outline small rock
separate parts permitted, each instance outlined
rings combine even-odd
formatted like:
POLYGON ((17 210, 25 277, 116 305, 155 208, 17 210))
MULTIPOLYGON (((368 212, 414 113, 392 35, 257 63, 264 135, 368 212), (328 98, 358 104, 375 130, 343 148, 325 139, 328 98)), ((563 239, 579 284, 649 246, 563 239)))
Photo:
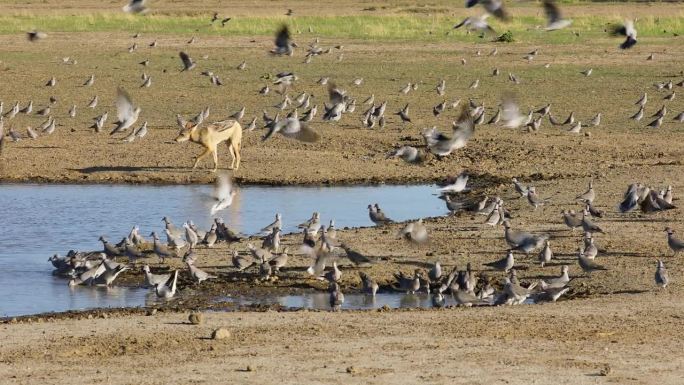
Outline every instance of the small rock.
POLYGON ((151 309, 148 309, 146 313, 147 316, 153 316, 157 313, 157 309, 155 308, 151 309))
POLYGON ((194 325, 199 325, 203 323, 203 317, 202 313, 191 313, 188 318, 189 322, 194 325))
POLYGON ((255 371, 255 367, 254 369, 251 365, 249 365, 246 367, 246 371, 248 372, 252 372, 255 371))
POLYGON ((218 328, 213 331, 212 335, 212 339, 217 340, 223 339, 227 339, 231 337, 231 332, 228 330, 224 328, 218 328))
POLYGON ((352 366, 350 366, 346 368, 346 372, 350 374, 356 373, 356 369, 352 366))
POLYGON ((607 363, 603 369, 602 368, 599 374, 601 375, 599 376, 608 376, 611 372, 611 368, 607 363))

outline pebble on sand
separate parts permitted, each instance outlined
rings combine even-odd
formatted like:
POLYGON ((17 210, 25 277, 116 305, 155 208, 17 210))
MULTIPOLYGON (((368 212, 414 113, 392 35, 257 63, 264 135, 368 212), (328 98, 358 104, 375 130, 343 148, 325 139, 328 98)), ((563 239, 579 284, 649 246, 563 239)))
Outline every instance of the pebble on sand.
POLYGON ((189 322, 194 325, 199 325, 203 323, 203 317, 202 313, 191 313, 188 318, 189 322))
POLYGON ((217 340, 223 339, 227 339, 231 337, 231 332, 228 330, 224 328, 218 328, 213 331, 212 335, 212 339, 217 340))

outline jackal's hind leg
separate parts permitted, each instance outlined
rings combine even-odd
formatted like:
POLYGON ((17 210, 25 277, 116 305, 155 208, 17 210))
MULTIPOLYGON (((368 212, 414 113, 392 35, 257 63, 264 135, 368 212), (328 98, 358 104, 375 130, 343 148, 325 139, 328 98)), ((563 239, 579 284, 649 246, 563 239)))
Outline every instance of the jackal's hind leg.
POLYGON ((240 144, 236 144, 234 143, 232 144, 231 145, 231 152, 233 156, 234 169, 237 170, 239 169, 241 159, 240 152, 240 144))
POLYGON ((230 169, 232 170, 235 169, 236 157, 236 155, 233 143, 232 142, 228 142, 229 155, 230 154, 232 158, 231 164, 229 168, 230 169))

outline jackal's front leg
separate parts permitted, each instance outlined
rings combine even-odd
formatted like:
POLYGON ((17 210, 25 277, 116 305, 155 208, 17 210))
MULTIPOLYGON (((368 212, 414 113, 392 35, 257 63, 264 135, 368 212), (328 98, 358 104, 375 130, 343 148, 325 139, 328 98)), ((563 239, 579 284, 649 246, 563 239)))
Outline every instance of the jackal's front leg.
POLYGON ((216 172, 218 168, 218 157, 217 150, 214 150, 212 154, 213 155, 213 159, 214 165, 213 172, 216 172))
POLYGON ((211 148, 206 148, 201 154, 197 156, 194 163, 193 168, 194 169, 196 168, 200 160, 208 155, 212 152, 211 148))

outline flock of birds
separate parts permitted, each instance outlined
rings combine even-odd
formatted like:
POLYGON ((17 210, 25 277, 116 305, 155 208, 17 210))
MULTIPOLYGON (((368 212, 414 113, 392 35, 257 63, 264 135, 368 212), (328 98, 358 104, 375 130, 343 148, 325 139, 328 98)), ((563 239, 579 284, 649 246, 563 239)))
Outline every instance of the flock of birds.
MULTIPOLYGON (((402 159, 410 163, 422 163, 428 156, 428 152, 442 158, 465 146, 478 124, 497 124, 510 129, 522 127, 530 131, 538 131, 546 115, 552 125, 567 126, 570 133, 580 133, 583 127, 598 126, 601 122, 600 111, 584 125, 571 111, 566 120, 556 119, 550 112, 550 104, 523 114, 512 95, 504 94, 498 109, 487 120, 485 105, 471 99, 467 104, 463 103, 459 116, 453 123, 452 131, 446 135, 435 127, 422 129, 425 147, 400 146, 388 156, 402 159)), ((316 142, 322 137, 310 124, 318 113, 318 105, 314 103, 312 93, 301 92, 294 100, 287 93, 300 78, 297 74, 287 71, 275 75, 274 88, 284 98, 274 106, 279 111, 273 118, 264 110, 263 117, 266 140, 276 133, 305 142, 316 142), (292 107, 296 107, 283 118, 279 114, 292 107), (298 110, 306 110, 300 118, 298 110)), ((18 100, 6 113, 0 100, 0 154, 6 136, 12 141, 19 141, 25 138, 35 139, 42 135, 52 134, 58 126, 53 116, 58 100, 52 95, 44 107, 34 110, 33 100, 22 106, 18 100), (41 116, 46 118, 38 127, 27 126, 25 135, 15 129, 10 121, 20 114, 41 116), (5 120, 10 122, 10 126, 5 134, 5 120)), ((147 121, 135 127, 142 111, 125 90, 119 86, 115 102, 117 119, 109 134, 127 133, 120 139, 128 143, 144 138, 148 131, 147 121)), ((357 100, 327 77, 322 77, 317 83, 328 86, 329 102, 324 103, 323 121, 335 122, 356 110, 357 100)), ((467 0, 466 7, 481 5, 487 13, 480 17, 468 17, 453 28, 464 26, 470 30, 493 31, 486 21, 489 14, 505 22, 512 19, 501 0, 467 0)), ((361 116, 362 125, 369 128, 386 126, 387 100, 375 104, 375 95, 369 95, 362 104, 369 106, 361 116)), ((542 1, 547 18, 546 31, 553 31, 569 27, 573 21, 562 17, 561 10, 553 0, 542 1)), ((283 26, 277 33, 271 54, 277 56, 291 56, 298 46, 292 39, 289 27, 283 26)), ((619 48, 628 49, 637 43, 637 34, 633 21, 627 20, 624 24, 611 26, 611 34, 627 37, 619 48)), ((320 47, 317 39, 307 47, 304 63, 309 63, 315 57, 330 53, 332 49, 320 47)), ((130 13, 145 13, 149 11, 147 0, 133 0, 122 9, 130 13)), ((181 72, 192 71, 198 64, 186 51, 180 51, 181 72)), ((448 107, 457 108, 462 103, 460 99, 448 103, 445 99, 432 108, 434 117, 444 113, 448 107)), ((93 118, 92 129, 100 133, 110 116, 107 110, 93 118)), ((664 105, 652 116, 656 118, 647 126, 659 129, 668 110, 664 105)), ((644 109, 648 98, 646 92, 637 103, 640 109, 630 118, 639 122, 645 115, 644 109)), ((402 123, 411 123, 408 103, 395 113, 402 123)), ((202 72, 214 85, 223 86, 220 76, 209 69, 202 72)), ((40 31, 27 32, 28 40, 34 42, 47 38, 47 33, 40 31)), ((209 106, 190 120, 194 123, 200 124, 209 117, 209 106)), ((219 21, 223 27, 232 19, 214 13, 210 21, 212 25, 219 21)), ((152 86, 152 77, 143 71, 141 89, 152 86)), ((418 83, 409 83, 398 91, 404 95, 417 89, 418 83)), ((439 96, 445 95, 446 81, 441 79, 435 89, 439 96)), ((243 106, 230 117, 240 121, 247 115, 243 106)), ((90 74, 81 86, 86 88, 95 84, 95 74, 90 74)), ((85 108, 96 109, 99 98, 95 94, 85 108)), ((69 119, 77 116, 77 104, 72 104, 67 113, 69 119)), ((672 90, 673 81, 655 85, 660 90, 672 90)), ((255 116, 246 126, 247 131, 253 131, 258 124, 255 116)), ((45 87, 56 87, 57 79, 53 76, 46 82, 45 87)), ((534 59, 540 51, 535 50, 524 56, 527 61, 534 59)), ((263 95, 269 95, 272 86, 266 85, 258 91, 263 95)), ((508 79, 518 85, 521 79, 509 72, 508 79)), ((70 57, 64 57, 64 64, 74 65, 78 62, 70 57)), ((475 79, 468 88, 475 89, 480 85, 480 79, 475 79)), ((673 119, 684 123, 684 110, 673 119)), ((139 47, 135 41, 127 50, 134 53, 139 47)), ((144 68, 151 64, 147 58, 138 64, 144 68)), ((356 78, 352 83, 356 86, 363 84, 363 78, 356 78)), ((672 101, 676 95, 673 91, 663 99, 672 101)), ((244 60, 236 69, 243 70, 248 66, 244 60)), ((593 68, 581 72, 586 76, 591 76, 593 68)), ((495 67, 491 75, 498 76, 501 72, 495 67)), ((148 46, 153 48, 158 45, 155 39, 148 46)), ((499 52, 496 48, 489 55, 494 56, 499 52)), ((343 45, 336 45, 335 49, 342 51, 343 45)), ((193 44, 196 39, 192 37, 187 44, 193 44)), ((179 115, 177 122, 186 122, 179 115)), ((676 84, 684 87, 684 80, 676 84)), ((343 60, 341 52, 337 60, 343 60)))
MULTIPOLYGON (((162 242, 156 232, 150 232, 150 240, 143 238, 137 225, 117 244, 110 243, 105 236, 100 237, 102 250, 85 253, 70 251, 65 258, 55 254, 50 260, 55 268, 55 274, 69 279, 69 285, 110 286, 121 273, 134 267, 142 259, 146 287, 151 287, 159 298, 172 299, 177 293, 179 270, 161 274, 152 272, 147 258, 157 256, 161 265, 169 258, 182 258, 189 279, 196 284, 219 277, 197 267, 198 257, 194 250, 201 247, 211 248, 220 243, 231 245, 230 264, 236 273, 252 277, 259 281, 277 280, 282 271, 288 271, 288 278, 310 277, 328 282, 331 309, 339 309, 345 301, 339 282, 343 274, 340 263, 345 257, 359 274, 362 293, 374 297, 382 287, 364 269, 381 262, 378 257, 368 256, 345 243, 338 234, 333 220, 324 226, 319 212, 314 212, 310 219, 296 226, 302 231, 302 240, 293 253, 310 257, 310 263, 305 274, 296 268, 288 270, 289 248, 280 242, 284 225, 282 215, 277 213, 273 222, 261 229, 261 246, 255 245, 254 238, 248 238, 230 229, 221 218, 213 215, 230 204, 218 209, 212 208, 213 224, 208 231, 201 230, 191 221, 185 222, 180 229, 167 217, 162 218, 167 242, 162 242), (240 253, 233 246, 247 240, 246 251, 240 253), (116 262, 116 258, 127 258, 128 263, 116 262)), ((524 286, 518 278, 516 252, 528 258, 533 254, 542 268, 555 260, 548 234, 537 234, 513 229, 511 214, 500 197, 473 197, 468 187, 469 174, 463 173, 448 181, 437 191, 451 214, 467 213, 484 216, 483 225, 503 226, 503 239, 509 248, 504 258, 483 264, 488 270, 477 273, 468 262, 465 271, 454 267, 450 273, 443 272, 441 263, 436 260, 429 270, 416 269, 411 276, 397 271, 394 282, 387 289, 413 294, 422 290, 431 295, 433 306, 444 307, 449 293, 455 304, 464 306, 481 305, 518 304, 543 301, 555 301, 570 289, 569 265, 562 265, 560 275, 524 286), (491 274, 498 271, 505 274, 498 286, 491 274)), ((593 205, 597 195, 591 180, 588 189, 574 199, 584 207, 580 215, 573 210, 562 210, 561 217, 569 231, 582 230, 583 237, 577 251, 577 266, 589 277, 595 272, 609 269, 596 261, 602 251, 595 238, 605 232, 595 220, 605 217, 606 213, 593 205)), ((622 214, 637 210, 647 213, 676 209, 672 186, 657 190, 635 182, 629 186, 617 208, 622 214)), ((395 238, 415 245, 422 245, 430 240, 428 228, 421 219, 401 224, 395 238)), ((514 178, 511 185, 519 198, 526 200, 533 211, 547 204, 550 198, 540 198, 534 186, 526 186, 514 178)), ((395 223, 376 202, 367 206, 369 219, 378 227, 386 227, 395 223)), ((215 199, 219 203, 236 194, 226 176, 220 176, 217 181, 215 199)), ((656 266, 655 283, 664 289, 669 284, 669 276, 663 261, 659 259, 656 266)), ((684 250, 684 241, 675 237, 673 228, 667 227, 667 246, 676 254, 684 250)))
MULTIPOLYGON (((484 224, 503 227, 503 237, 509 249, 505 257, 485 265, 504 274, 499 290, 488 274, 477 274, 468 263, 466 270, 455 269, 446 275, 438 261, 427 271, 417 269, 412 276, 397 272, 393 289, 413 294, 422 289, 431 294, 435 306, 444 306, 447 292, 458 305, 520 304, 532 298, 556 300, 570 289, 569 267, 564 265, 558 277, 523 286, 517 276, 515 253, 529 254, 538 252, 539 263, 544 266, 554 259, 549 236, 513 230, 512 217, 500 197, 465 198, 460 194, 467 190, 468 174, 461 174, 440 189, 439 195, 451 213, 468 212, 484 215, 484 224)), ((183 224, 182 231, 167 218, 163 218, 166 243, 153 231, 146 240, 137 226, 116 245, 100 237, 104 250, 90 253, 70 252, 65 258, 55 255, 50 259, 58 275, 67 277, 70 285, 112 285, 119 275, 135 266, 137 260, 156 254, 162 264, 168 258, 183 257, 190 278, 198 284, 217 277, 196 266, 197 256, 193 251, 198 247, 212 247, 218 242, 238 243, 245 238, 231 230, 216 214, 231 205, 236 192, 227 176, 219 175, 216 200, 210 214, 216 219, 208 231, 203 231, 190 221, 183 224), (114 260, 122 257, 128 258, 128 265, 114 260)), ((566 119, 558 119, 551 113, 551 103, 523 114, 513 95, 504 94, 498 109, 487 119, 485 105, 472 100, 448 102, 444 100, 432 108, 433 116, 439 116, 449 108, 460 110, 450 132, 446 134, 434 127, 422 130, 425 147, 399 146, 387 156, 401 159, 409 163, 421 163, 431 155, 444 157, 467 145, 477 125, 488 124, 533 132, 539 130, 544 117, 554 126, 566 126, 569 133, 580 133, 585 126, 571 111, 566 119)), ((309 221, 299 225, 304 239, 296 252, 312 257, 307 275, 329 282, 330 306, 338 310, 345 300, 339 282, 343 272, 338 265, 339 258, 348 258, 355 267, 362 268, 377 263, 377 259, 364 255, 338 239, 333 220, 328 226, 322 225, 319 213, 315 212, 309 221)), ((291 71, 276 74, 274 81, 259 90, 260 95, 268 95, 272 88, 283 98, 275 107, 278 112, 272 118, 265 110, 263 116, 264 142, 277 133, 287 138, 308 142, 318 141, 322 137, 310 124, 319 112, 311 93, 303 92, 293 99, 287 94, 301 78, 291 71), (300 118, 298 110, 307 110, 300 118)), ((248 242, 246 255, 234 250, 231 255, 231 265, 241 273, 255 267, 259 279, 268 280, 278 275, 288 262, 288 249, 281 247, 282 217, 277 213, 274 223, 265 227, 261 247, 248 242)), ((591 182, 588 190, 576 198, 584 205, 581 214, 566 209, 561 213, 563 221, 572 231, 581 227, 584 235, 577 256, 577 265, 586 274, 608 269, 595 261, 600 252, 595 237, 605 231, 591 218, 600 218, 605 214, 593 204, 596 194, 591 182)), ((618 209, 623 213, 638 209, 645 213, 675 209, 671 185, 662 191, 636 183, 629 186, 618 209)), ((143 112, 126 90, 118 87, 116 101, 117 120, 109 134, 125 133, 121 140, 129 142, 146 137, 147 122, 134 129, 143 112)), ((356 111, 357 99, 326 76, 316 82, 328 87, 328 102, 323 104, 322 121, 335 122, 356 111)), ((480 17, 469 17, 453 27, 483 32, 494 32, 485 19, 490 15, 506 22, 510 17, 501 0, 469 0, 465 6, 481 5, 487 13, 480 17)), ((146 263, 143 268, 146 284, 161 298, 172 298, 177 294, 179 271, 156 275, 146 263)), ((366 128, 385 127, 388 101, 377 102, 373 93, 360 103, 367 106, 359 119, 366 128)), ((21 114, 33 114, 33 100, 22 107, 18 101, 6 113, 0 101, 0 152, 6 136, 15 142, 24 138, 11 126, 5 136, 4 123, 21 114)), ((396 237, 412 244, 423 244, 429 241, 428 227, 420 219, 403 224, 396 237)), ((48 104, 34 114, 48 118, 37 131, 28 126, 26 135, 32 139, 53 133, 57 126, 51 112, 58 99, 51 97, 48 104)), ((298 47, 286 25, 277 31, 271 56, 292 56, 298 47)), ((547 18, 546 30, 553 31, 569 27, 573 21, 562 17, 561 11, 553 0, 543 0, 543 5, 547 18)), ((543 198, 534 186, 525 186, 514 178, 513 187, 535 210, 549 202, 549 198, 543 198)), ((620 49, 629 49, 637 43, 637 32, 632 20, 614 27, 610 33, 626 37, 620 49)), ((322 49, 317 39, 306 48, 304 63, 336 50, 341 51, 337 60, 342 60, 343 45, 322 49)), ((393 222, 378 204, 368 205, 369 218, 378 226, 386 226, 393 222)), ((359 274, 364 293, 374 296, 381 286, 362 270, 359 274)), ((191 72, 199 65, 186 51, 178 53, 181 64, 180 72, 191 72)), ((663 262, 658 259, 655 282, 665 288, 670 280, 663 262)), ((148 12, 147 0, 132 0, 123 10, 132 13, 148 12)), ((676 238, 672 229, 667 227, 667 244, 676 253, 684 249, 684 242, 676 238)), ((400 124, 411 124, 409 103, 393 114, 400 124)), ((654 115, 649 127, 660 128, 668 111, 664 104, 654 115)), ((640 110, 630 118, 639 122, 644 116, 648 96, 646 92, 636 103, 640 110)), ((215 87, 224 85, 218 74, 206 68, 202 73, 215 87)), ((92 128, 97 132, 103 129, 109 114, 105 112, 94 118, 92 128)), ((190 120, 199 125, 210 116, 208 106, 190 120)), ((410 82, 397 91, 404 96, 416 90, 419 84, 410 82)), ((47 33, 32 30, 27 36, 30 42, 47 38, 47 33)), ((232 18, 221 18, 216 12, 210 21, 225 26, 232 18)), ((446 80, 441 80, 434 89, 440 97, 445 95, 446 80)), ((672 90, 675 83, 671 81, 656 84, 657 90, 672 90)), ((601 125, 601 112, 589 119, 588 127, 601 125)), ((243 107, 230 117, 239 121, 245 118, 247 110, 243 107)), ((153 85, 151 77, 143 72, 141 88, 153 85)), ((244 128, 248 131, 255 130, 258 122, 256 116, 244 128)), ((95 81, 94 73, 85 80, 82 87, 91 87, 95 81)), ((86 108, 96 108, 99 98, 95 95, 86 108)), ((535 49, 524 57, 532 61, 540 52, 535 49)), ((70 118, 76 117, 77 106, 73 104, 68 113, 70 118)), ((521 79, 509 72, 508 79, 518 85, 521 79)), ((44 86, 55 87, 58 79, 51 77, 44 86)), ((468 88, 475 89, 480 86, 480 79, 475 79, 468 88)), ((76 64, 76 60, 67 57, 62 61, 67 65, 76 64)), ((133 53, 139 47, 136 41, 127 50, 133 53)), ((356 86, 363 84, 363 77, 351 81, 356 86)), ((591 76, 594 69, 588 68, 581 75, 591 76)), ((670 101, 676 96, 673 91, 663 99, 670 101)), ((684 122, 684 111, 673 119, 684 122)), ((177 115, 178 124, 184 125, 186 119, 177 115)), ((139 63, 143 68, 149 66, 149 59, 139 63)), ((491 75, 500 76, 500 69, 494 68, 491 75)), ((244 70, 248 63, 242 62, 237 69, 244 70)), ((498 48, 488 54, 497 56, 498 48)), ((194 36, 187 44, 196 42, 194 36)), ((156 40, 148 45, 156 47, 156 40)), ((684 80, 675 85, 684 86, 684 80)))

